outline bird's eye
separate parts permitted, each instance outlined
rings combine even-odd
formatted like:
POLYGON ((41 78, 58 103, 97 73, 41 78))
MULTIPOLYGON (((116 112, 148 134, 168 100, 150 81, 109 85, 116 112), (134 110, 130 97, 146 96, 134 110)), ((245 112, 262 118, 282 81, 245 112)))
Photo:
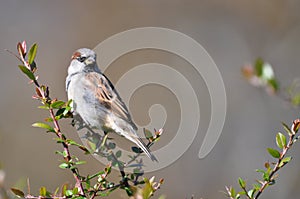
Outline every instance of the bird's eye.
POLYGON ((76 59, 80 62, 84 62, 85 61, 87 57, 81 56, 83 57, 79 57, 76 59))

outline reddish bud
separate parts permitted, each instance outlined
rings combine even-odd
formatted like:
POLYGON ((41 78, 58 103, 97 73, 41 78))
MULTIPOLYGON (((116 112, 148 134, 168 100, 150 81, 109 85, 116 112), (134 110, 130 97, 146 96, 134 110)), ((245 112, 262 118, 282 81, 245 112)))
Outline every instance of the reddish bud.
POLYGON ((42 97, 42 95, 39 88, 36 88, 36 94, 40 97, 42 97))
POLYGON ((296 134, 300 126, 300 119, 297 119, 293 121, 293 124, 291 128, 293 134, 296 134))
POLYGON ((27 48, 26 41, 24 40, 21 45, 23 49, 24 53, 24 56, 27 52, 27 48))
POLYGON ((19 41, 17 45, 17 50, 20 56, 23 57, 25 56, 25 52, 23 48, 21 43, 19 41))

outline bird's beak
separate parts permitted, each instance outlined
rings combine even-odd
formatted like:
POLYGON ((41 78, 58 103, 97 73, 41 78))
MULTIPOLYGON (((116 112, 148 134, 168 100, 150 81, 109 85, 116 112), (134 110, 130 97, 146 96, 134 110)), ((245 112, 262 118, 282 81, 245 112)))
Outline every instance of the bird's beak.
POLYGON ((89 65, 95 63, 95 59, 93 57, 89 57, 83 62, 87 65, 89 65))

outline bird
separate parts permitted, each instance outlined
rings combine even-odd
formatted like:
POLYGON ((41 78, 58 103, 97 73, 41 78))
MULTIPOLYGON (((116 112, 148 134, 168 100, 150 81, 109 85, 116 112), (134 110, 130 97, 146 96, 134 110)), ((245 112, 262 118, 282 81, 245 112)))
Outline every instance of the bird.
POLYGON ((110 80, 102 72, 98 66, 96 61, 97 55, 93 50, 86 48, 80 48, 74 52, 71 58, 71 62, 68 68, 68 74, 66 80, 66 91, 69 100, 72 100, 72 108, 73 114, 79 115, 87 126, 92 129, 104 130, 105 134, 108 129, 124 137, 135 144, 153 161, 157 161, 156 157, 155 157, 137 133, 138 128, 133 121, 129 111, 119 94, 110 80))

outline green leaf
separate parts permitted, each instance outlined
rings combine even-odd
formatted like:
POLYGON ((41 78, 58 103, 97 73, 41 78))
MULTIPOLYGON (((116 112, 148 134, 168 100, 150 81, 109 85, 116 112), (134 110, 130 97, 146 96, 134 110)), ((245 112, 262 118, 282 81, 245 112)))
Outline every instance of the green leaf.
POLYGON ((65 195, 65 196, 69 197, 73 195, 73 190, 66 190, 65 195))
POLYGON ((77 165, 85 164, 87 162, 85 161, 79 161, 74 163, 77 165))
POLYGON ((282 123, 284 129, 290 136, 293 135, 293 134, 288 126, 288 125, 283 122, 282 123))
POLYGON ((87 143, 92 153, 93 152, 96 150, 97 146, 94 142, 88 141, 87 142, 87 143))
POLYGON ((50 132, 55 132, 54 128, 53 128, 49 125, 44 123, 38 122, 31 125, 34 127, 36 127, 45 129, 50 132))
POLYGON ((253 188, 256 192, 257 191, 261 188, 261 184, 253 184, 253 188))
POLYGON ((66 192, 68 188, 68 184, 64 184, 61 189, 62 189, 62 195, 65 196, 66 194, 66 192))
POLYGON ((242 178, 238 178, 238 181, 241 188, 245 188, 246 187, 246 183, 245 182, 242 178))
POLYGON ((151 132, 147 129, 144 128, 144 134, 147 139, 154 137, 153 136, 151 132))
POLYGON ((79 144, 73 140, 69 139, 67 139, 67 143, 70 145, 81 146, 81 144, 79 144))
MULTIPOLYGON (((74 195, 78 194, 79 193, 78 188, 79 187, 76 187, 72 190, 74 195)), ((77 199, 78 199, 78 198, 77 197, 77 199)))
POLYGON ((88 177, 87 179, 89 179, 89 180, 94 178, 105 173, 104 171, 100 171, 100 172, 94 174, 88 177))
POLYGON ((46 196, 47 192, 46 187, 40 187, 40 196, 46 196))
MULTIPOLYGON (((131 187, 126 187, 128 186, 124 187, 125 190, 128 196, 133 196, 133 191, 129 188, 131 187)), ((144 197, 142 198, 144 199, 144 197)))
POLYGON ((230 196, 235 197, 236 193, 235 189, 232 187, 230 187, 230 196))
POLYGON ((67 169, 69 166, 70 165, 66 163, 62 163, 58 166, 63 169, 67 169))
POLYGON ((254 194, 256 190, 254 189, 252 189, 248 191, 248 196, 250 196, 250 198, 253 198, 254 194))
POLYGON ((278 134, 277 132, 276 138, 276 142, 277 146, 281 149, 285 148, 287 143, 286 142, 286 138, 284 134, 283 136, 283 134, 279 132, 278 134))
POLYGON ((63 151, 55 151, 55 154, 59 154, 59 155, 63 156, 63 151))
POLYGON ((57 195, 59 191, 59 187, 57 187, 54 192, 53 195, 56 196, 57 195))
POLYGON ((64 139, 58 138, 53 138, 55 139, 57 143, 65 143, 66 141, 64 139))
POLYGON ((278 81, 274 78, 268 80, 269 85, 271 85, 271 87, 275 90, 273 91, 278 91, 279 89, 279 85, 278 81))
POLYGON ((49 110, 49 107, 44 105, 45 106, 38 106, 38 108, 43 109, 49 110))
POLYGON ((56 109, 60 108, 61 107, 66 103, 62 101, 55 101, 57 102, 53 102, 50 106, 51 108, 56 109))
POLYGON ((149 180, 147 179, 143 180, 145 181, 145 185, 142 192, 143 199, 147 199, 150 198, 153 193, 153 189, 151 184, 149 180))
POLYGON ((63 114, 63 116, 65 116, 71 111, 71 107, 67 107, 63 109, 65 111, 61 114, 63 114))
POLYGON ((142 151, 137 147, 133 146, 132 148, 131 146, 132 151, 136 153, 142 153, 142 151))
POLYGON ((267 150, 271 156, 275 158, 279 158, 280 156, 280 152, 275 149, 269 148, 267 148, 267 150))
POLYGON ((56 151, 55 154, 58 154, 64 157, 67 157, 67 152, 65 151, 56 151))
POLYGON ((84 151, 86 155, 88 154, 92 154, 91 153, 88 148, 85 148, 87 147, 80 145, 82 146, 78 146, 78 148, 84 151))
POLYGON ((34 80, 36 80, 34 75, 26 66, 20 65, 18 66, 23 73, 27 75, 29 79, 34 80))
POLYGON ((279 166, 280 167, 281 167, 290 162, 292 158, 293 157, 288 156, 288 157, 283 158, 280 163, 279 166))
POLYGON ((120 158, 122 154, 121 150, 118 150, 115 155, 116 155, 117 158, 120 158))
POLYGON ((35 42, 35 45, 34 43, 30 49, 28 56, 28 63, 31 65, 33 62, 36 56, 37 50, 37 45, 35 42))
POLYGON ((263 69, 264 61, 260 58, 258 58, 255 63, 255 71, 257 76, 260 77, 263 75, 263 69))
POLYGON ((108 148, 111 149, 115 149, 116 148, 116 144, 111 142, 108 144, 108 148))
POLYGON ((11 190, 17 197, 21 198, 25 198, 25 196, 24 192, 20 190, 15 188, 11 188, 11 190))

